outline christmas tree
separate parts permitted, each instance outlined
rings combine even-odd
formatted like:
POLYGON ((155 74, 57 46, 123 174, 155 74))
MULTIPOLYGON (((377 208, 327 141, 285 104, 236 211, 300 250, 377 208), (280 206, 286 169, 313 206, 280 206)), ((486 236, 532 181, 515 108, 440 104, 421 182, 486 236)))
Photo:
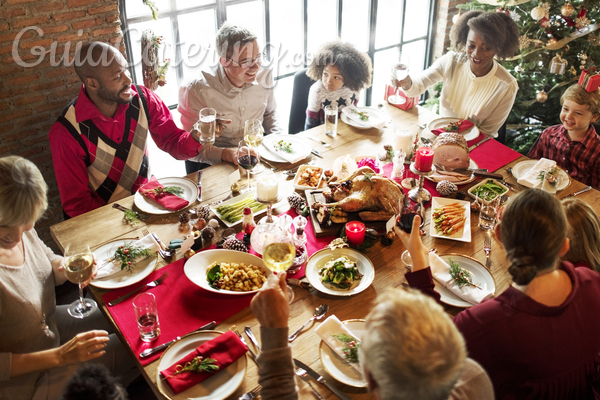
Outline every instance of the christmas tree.
POLYGON ((500 62, 518 80, 519 88, 513 108, 507 120, 507 145, 525 155, 542 131, 549 126, 560 124, 559 114, 561 109, 560 98, 568 86, 577 83, 583 69, 591 69, 595 66, 600 66, 600 0, 577 0, 562 2, 558 1, 518 0, 503 1, 493 0, 482 0, 470 2, 459 6, 461 13, 473 9, 506 13, 518 24, 521 33, 520 42, 520 54, 500 62))

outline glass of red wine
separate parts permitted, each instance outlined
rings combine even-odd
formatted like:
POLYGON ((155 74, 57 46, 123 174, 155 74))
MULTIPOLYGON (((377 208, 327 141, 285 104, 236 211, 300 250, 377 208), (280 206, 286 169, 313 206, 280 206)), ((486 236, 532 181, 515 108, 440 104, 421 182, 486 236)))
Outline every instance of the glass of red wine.
POLYGON ((252 147, 247 145, 244 140, 239 142, 237 150, 237 159, 239 166, 246 170, 247 174, 247 183, 246 187, 241 191, 245 192, 250 190, 254 188, 253 187, 250 182, 250 172, 259 162, 259 155, 256 149, 252 147))
POLYGON ((422 228, 424 224, 423 206, 422 203, 411 204, 410 200, 406 196, 405 198, 400 215, 397 218, 397 226, 405 232, 410 234, 412 230, 412 226, 414 218, 417 214, 421 217, 421 221, 420 228, 422 228))

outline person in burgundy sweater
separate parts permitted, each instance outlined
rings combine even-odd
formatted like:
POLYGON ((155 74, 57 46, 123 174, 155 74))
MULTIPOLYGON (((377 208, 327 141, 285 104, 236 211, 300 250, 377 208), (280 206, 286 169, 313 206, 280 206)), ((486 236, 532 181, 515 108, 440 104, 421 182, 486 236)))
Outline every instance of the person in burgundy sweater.
MULTIPOLYGON (((569 250, 569 240, 566 236, 567 222, 562 204, 553 196, 536 188, 518 194, 511 199, 495 232, 504 247, 509 263, 508 271, 513 277, 513 285, 496 297, 485 301, 461 312, 453 320, 465 338, 469 356, 482 365, 492 380, 497 399, 594 399, 600 394, 600 307, 600 274, 587 268, 574 268, 571 263, 558 260, 569 250)), ((418 235, 420 218, 416 217, 413 223, 413 234, 409 235, 398 230, 396 232, 410 252, 414 270, 405 275, 410 285, 439 300, 440 296, 435 290, 428 262, 428 252, 418 235)))
POLYGON ((148 181, 150 175, 146 143, 149 131, 157 146, 177 159, 185 160, 197 155, 201 146, 198 142, 198 131, 193 131, 189 133, 177 127, 167 107, 159 97, 145 87, 133 85, 127 70, 127 62, 119 51, 110 45, 99 42, 92 42, 84 45, 74 58, 75 71, 83 82, 78 97, 69 104, 50 129, 49 138, 54 167, 64 212, 69 217, 74 217, 135 193, 140 186, 148 181))

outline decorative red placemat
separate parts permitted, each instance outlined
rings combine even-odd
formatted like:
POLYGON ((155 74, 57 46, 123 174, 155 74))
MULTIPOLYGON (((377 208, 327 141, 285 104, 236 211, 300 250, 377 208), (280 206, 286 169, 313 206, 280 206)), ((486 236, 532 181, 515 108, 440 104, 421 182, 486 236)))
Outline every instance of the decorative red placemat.
POLYGON ((103 300, 107 303, 159 277, 165 272, 169 272, 167 279, 159 286, 148 289, 156 298, 161 334, 155 341, 147 343, 141 341, 132 304, 135 295, 112 307, 107 308, 141 364, 145 365, 159 358, 161 353, 145 358, 139 358, 139 353, 146 349, 157 346, 184 335, 214 320, 219 323, 249 306, 253 295, 228 295, 215 293, 204 290, 193 283, 186 277, 183 271, 185 259, 181 259, 159 270, 155 271, 142 281, 134 285, 114 290, 104 295, 103 300))
POLYGON ((515 160, 522 156, 521 154, 500 143, 494 139, 491 139, 477 147, 470 153, 470 157, 477 163, 479 168, 486 168, 488 171, 493 172, 515 160))

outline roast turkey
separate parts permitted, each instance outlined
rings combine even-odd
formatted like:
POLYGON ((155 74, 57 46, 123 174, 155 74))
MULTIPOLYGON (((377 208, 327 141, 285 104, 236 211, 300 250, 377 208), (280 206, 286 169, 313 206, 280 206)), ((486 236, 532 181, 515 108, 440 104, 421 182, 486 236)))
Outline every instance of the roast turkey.
POLYGON ((371 168, 366 166, 358 169, 344 181, 337 183, 330 183, 328 190, 322 192, 328 203, 315 202, 312 207, 318 211, 320 223, 326 222, 330 217, 332 222, 347 222, 348 212, 359 212, 360 218, 364 221, 385 221, 399 213, 400 201, 404 198, 401 186, 392 180, 375 174, 371 168))
POLYGON ((468 168, 470 162, 467 142, 462 134, 451 132, 446 132, 439 135, 434 142, 432 147, 434 151, 434 156, 433 163, 436 165, 441 165, 452 169, 461 168, 468 168))

